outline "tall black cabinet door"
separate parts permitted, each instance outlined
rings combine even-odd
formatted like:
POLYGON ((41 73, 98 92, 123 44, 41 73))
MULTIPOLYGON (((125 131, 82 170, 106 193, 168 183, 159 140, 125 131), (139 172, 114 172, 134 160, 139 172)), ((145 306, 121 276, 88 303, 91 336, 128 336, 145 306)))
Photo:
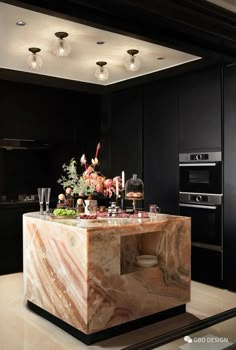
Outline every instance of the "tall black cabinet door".
POLYGON ((219 67, 210 69, 185 75, 179 79, 179 111, 180 115, 179 120, 179 132, 180 140, 179 148, 180 152, 189 152, 197 150, 202 151, 221 150, 221 70, 219 67))
POLYGON ((121 175, 121 171, 125 170, 126 180, 132 176, 132 174, 137 174, 140 179, 143 176, 142 171, 142 90, 137 87, 134 88, 120 91, 112 94, 109 115, 110 113, 110 121, 109 132, 107 136, 110 140, 108 141, 110 153, 108 157, 110 165, 110 172, 112 176, 121 175))
POLYGON ((178 168, 178 101, 176 80, 172 79, 171 80, 159 81, 144 88, 144 172, 145 194, 145 208, 148 209, 148 205, 152 203, 156 203, 161 207, 161 211, 165 213, 178 214, 179 169, 178 168))
POLYGON ((226 287, 236 289, 236 276, 235 272, 236 258, 236 187, 236 66, 225 68, 224 93, 224 278, 226 287))

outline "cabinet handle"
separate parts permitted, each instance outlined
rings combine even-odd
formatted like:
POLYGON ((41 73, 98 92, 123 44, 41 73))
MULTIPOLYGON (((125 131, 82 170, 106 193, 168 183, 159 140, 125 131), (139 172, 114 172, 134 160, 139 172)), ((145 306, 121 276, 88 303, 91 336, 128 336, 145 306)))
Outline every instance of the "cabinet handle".
POLYGON ((216 210, 217 208, 217 206, 204 205, 200 205, 190 204, 180 203, 179 206, 182 207, 198 208, 203 209, 207 209, 216 210))
POLYGON ((216 166, 216 162, 212 162, 214 163, 179 163, 179 166, 182 167, 198 166, 200 167, 205 166, 216 166))

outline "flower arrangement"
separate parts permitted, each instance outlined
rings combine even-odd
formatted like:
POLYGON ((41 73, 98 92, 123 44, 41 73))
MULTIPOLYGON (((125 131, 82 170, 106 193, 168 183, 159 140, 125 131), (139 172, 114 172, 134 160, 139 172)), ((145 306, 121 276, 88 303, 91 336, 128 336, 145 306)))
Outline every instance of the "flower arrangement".
POLYGON ((102 194, 109 197, 112 197, 112 195, 120 191, 121 185, 121 179, 118 175, 112 179, 107 178, 95 169, 99 163, 98 159, 98 155, 100 148, 100 144, 99 142, 96 148, 95 157, 91 159, 91 164, 88 164, 85 154, 82 155, 80 159, 81 166, 84 167, 84 171, 78 175, 77 170, 77 161, 73 158, 71 159, 69 165, 65 164, 62 165, 63 171, 67 174, 62 176, 57 182, 62 185, 64 189, 68 188, 72 188, 73 194, 77 194, 81 196, 88 196, 96 194, 102 194))

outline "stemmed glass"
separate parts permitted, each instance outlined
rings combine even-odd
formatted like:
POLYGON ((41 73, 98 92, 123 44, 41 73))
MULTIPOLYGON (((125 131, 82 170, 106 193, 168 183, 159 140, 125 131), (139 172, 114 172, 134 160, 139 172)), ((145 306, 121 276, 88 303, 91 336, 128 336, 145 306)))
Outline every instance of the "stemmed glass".
POLYGON ((38 188, 38 196, 40 207, 40 215, 43 215, 44 211, 43 212, 43 207, 45 192, 45 188, 38 188))
POLYGON ((45 188, 45 195, 46 209, 46 213, 50 212, 49 211, 49 204, 50 200, 51 188, 45 188))

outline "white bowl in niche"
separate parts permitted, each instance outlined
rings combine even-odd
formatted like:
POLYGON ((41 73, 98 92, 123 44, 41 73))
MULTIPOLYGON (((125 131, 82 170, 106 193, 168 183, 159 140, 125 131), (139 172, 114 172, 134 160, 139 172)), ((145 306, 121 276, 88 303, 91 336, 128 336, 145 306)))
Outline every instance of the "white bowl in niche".
POLYGON ((139 255, 141 256, 136 256, 136 265, 143 267, 150 267, 156 265, 158 263, 157 256, 153 255, 139 255))

